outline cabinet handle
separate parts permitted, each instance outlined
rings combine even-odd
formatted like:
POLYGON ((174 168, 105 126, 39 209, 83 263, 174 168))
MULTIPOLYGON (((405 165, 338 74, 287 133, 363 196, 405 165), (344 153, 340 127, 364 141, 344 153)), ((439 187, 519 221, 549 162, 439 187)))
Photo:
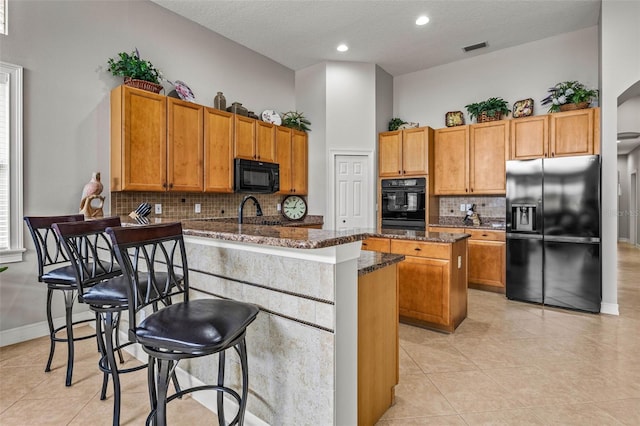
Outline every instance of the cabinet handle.
POLYGON ((473 192, 473 188, 471 188, 470 192, 473 192))
POLYGON ((465 192, 468 192, 468 188, 465 188, 465 192))
POLYGON ((417 247, 413 249, 416 251, 421 251, 421 249, 417 247))
POLYGON ((169 189, 172 189, 173 187, 173 183, 170 183, 169 185, 169 189))
POLYGON ((402 171, 400 170, 399 169, 398 174, 402 174, 402 171))
POLYGON ((553 153, 552 151, 551 156, 554 157, 555 155, 554 151, 553 153))
POLYGON ((162 184, 163 188, 167 188, 167 183, 165 182, 162 184))

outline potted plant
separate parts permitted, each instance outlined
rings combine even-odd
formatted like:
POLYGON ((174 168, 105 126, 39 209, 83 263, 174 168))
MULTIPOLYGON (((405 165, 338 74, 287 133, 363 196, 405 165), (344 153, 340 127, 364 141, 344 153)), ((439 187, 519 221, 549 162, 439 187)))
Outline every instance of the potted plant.
POLYGON ((392 118, 389 123, 388 125, 388 129, 389 131, 393 131, 398 130, 400 126, 407 123, 403 120, 399 118, 392 118))
POLYGON ((472 120, 475 116, 478 123, 500 120, 502 117, 510 112, 507 101, 501 98, 494 97, 481 102, 466 105, 466 108, 472 120))
POLYGON ((592 100, 598 98, 598 90, 592 89, 588 89, 581 83, 577 81, 566 81, 558 83, 554 86, 548 89, 549 95, 540 102, 543 105, 551 104, 548 112, 554 112, 588 108, 592 100))
POLYGON ((124 76, 124 84, 130 86, 158 93, 164 88, 160 83, 162 79, 161 72, 157 69, 148 61, 141 58, 137 48, 130 53, 120 52, 117 58, 108 58, 109 71, 115 76, 124 76))
POLYGON ((283 114, 282 119, 282 125, 290 128, 306 132, 310 131, 310 128, 308 127, 311 123, 304 117, 303 113, 295 111, 290 111, 283 114))

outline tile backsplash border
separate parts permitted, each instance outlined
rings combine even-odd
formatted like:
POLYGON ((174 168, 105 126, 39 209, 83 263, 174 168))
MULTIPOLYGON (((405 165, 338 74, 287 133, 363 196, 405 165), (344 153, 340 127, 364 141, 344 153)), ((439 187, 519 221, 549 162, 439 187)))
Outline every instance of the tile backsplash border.
POLYGON ((480 218, 505 218, 506 214, 506 198, 503 196, 439 196, 439 213, 440 217, 457 217, 464 218, 466 215, 466 211, 460 211, 460 204, 476 204, 475 211, 479 214, 480 218))

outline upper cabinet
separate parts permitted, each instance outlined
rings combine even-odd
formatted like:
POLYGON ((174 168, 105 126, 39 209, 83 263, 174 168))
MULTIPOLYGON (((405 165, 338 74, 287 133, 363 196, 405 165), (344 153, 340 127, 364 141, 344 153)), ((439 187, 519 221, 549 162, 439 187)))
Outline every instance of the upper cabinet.
POLYGON ((426 127, 422 127, 388 132, 379 133, 379 144, 378 148, 379 156, 378 160, 380 177, 391 177, 414 176, 425 175, 429 173, 429 148, 433 143, 433 129, 426 127))
POLYGON ((111 91, 111 191, 165 191, 167 187, 167 107, 166 97, 154 93, 125 86, 119 86, 111 91))
POLYGON ((276 138, 276 145, 277 161, 280 166, 280 194, 292 194, 305 195, 308 191, 308 138, 307 133, 284 127, 276 126, 275 132, 276 138))
POLYGON ((544 158, 581 155, 600 154, 600 108, 590 108, 580 110, 555 113, 542 116, 537 116, 511 120, 511 159, 521 159, 544 158))
POLYGON ((233 173, 233 128, 234 114, 213 108, 205 107, 204 112, 204 156, 205 160, 204 173, 204 191, 209 192, 233 192, 234 188, 233 173))
POLYGON ((264 122, 247 117, 236 115, 234 119, 235 132, 234 133, 234 147, 235 157, 251 160, 255 160, 267 162, 275 162, 276 158, 275 133, 275 127, 273 124, 264 122))
POLYGON ((167 184, 166 189, 174 191, 191 192, 199 192, 203 190, 203 115, 204 107, 200 105, 174 98, 167 97, 167 124, 168 128, 167 147, 167 184))
POLYGON ((479 195, 492 194, 504 194, 506 190, 505 177, 505 162, 508 157, 509 127, 508 121, 502 120, 487 123, 438 129, 435 133, 435 166, 434 187, 436 195, 475 194, 479 195))

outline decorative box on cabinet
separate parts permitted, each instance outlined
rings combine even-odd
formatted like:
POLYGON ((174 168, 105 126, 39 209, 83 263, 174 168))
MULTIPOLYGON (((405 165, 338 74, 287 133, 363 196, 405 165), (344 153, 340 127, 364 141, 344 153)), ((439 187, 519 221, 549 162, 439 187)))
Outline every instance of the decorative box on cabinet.
POLYGON ((387 177, 417 176, 429 174, 429 157, 433 148, 433 130, 429 126, 409 129, 380 133, 378 150, 379 154, 379 177, 387 177))

